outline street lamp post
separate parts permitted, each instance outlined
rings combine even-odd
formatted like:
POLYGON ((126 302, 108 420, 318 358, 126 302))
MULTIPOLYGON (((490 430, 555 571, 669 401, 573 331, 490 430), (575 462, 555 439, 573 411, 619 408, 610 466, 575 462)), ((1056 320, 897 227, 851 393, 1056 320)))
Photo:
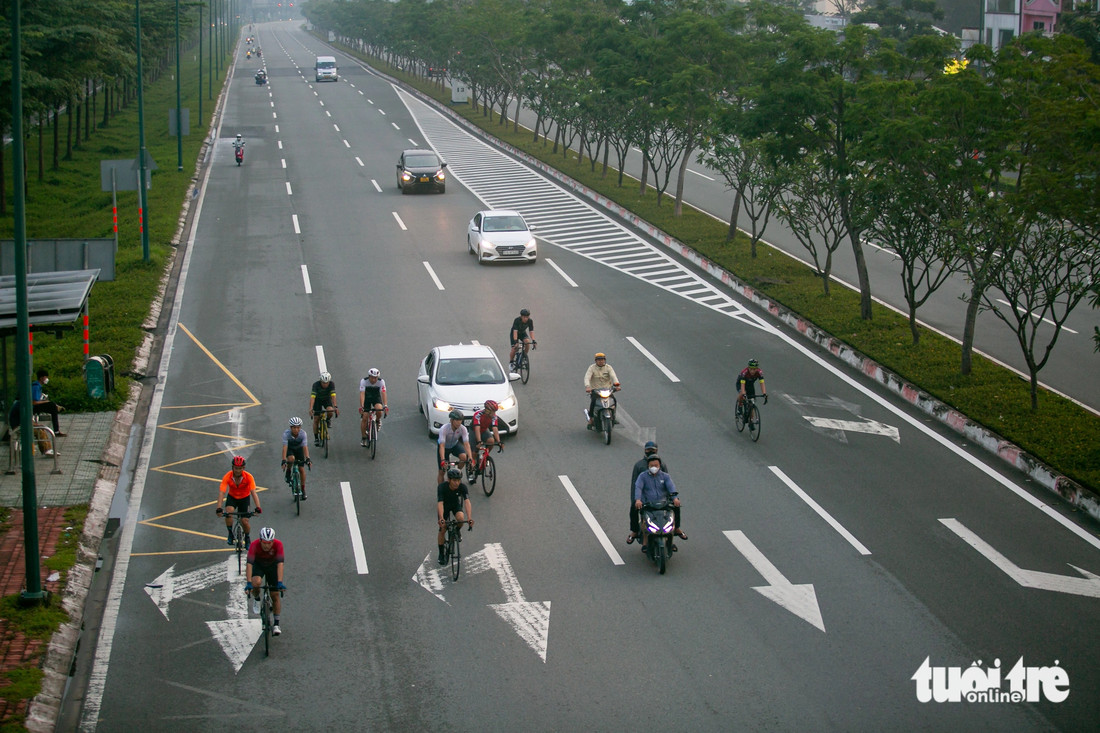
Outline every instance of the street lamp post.
POLYGON ((48 595, 42 588, 41 582, 35 475, 33 456, 33 416, 30 377, 28 295, 27 290, 25 180, 21 64, 21 0, 11 0, 12 92, 12 135, 14 202, 13 213, 17 309, 16 374, 17 391, 20 408, 20 421, 24 546, 26 569, 26 587, 20 598, 25 604, 36 604, 46 600, 48 595))
POLYGON ((183 129, 182 124, 181 93, 181 65, 180 54, 181 50, 180 39, 179 12, 179 0, 175 0, 175 31, 176 53, 176 103, 177 157, 177 171, 183 171, 182 144, 183 129))
POLYGON ((146 177, 147 162, 144 123, 143 92, 143 76, 141 34, 141 15, 140 0, 135 0, 136 49, 137 61, 137 90, 139 134, 139 166, 138 175, 139 217, 143 258, 147 263, 150 259, 150 255, 146 177))

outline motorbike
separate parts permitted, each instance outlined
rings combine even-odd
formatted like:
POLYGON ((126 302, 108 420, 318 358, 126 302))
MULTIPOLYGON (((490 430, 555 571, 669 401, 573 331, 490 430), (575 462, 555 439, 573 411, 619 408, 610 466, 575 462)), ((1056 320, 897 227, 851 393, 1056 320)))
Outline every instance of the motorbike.
POLYGON ((247 51, 246 54, 246 59, 250 59, 251 57, 251 51, 247 51))
POLYGON ((616 423, 615 414, 617 407, 617 401, 613 394, 613 388, 606 388, 594 390, 597 396, 595 404, 595 413, 590 416, 588 408, 585 409, 586 420, 592 419, 592 429, 598 432, 603 432, 605 444, 610 444, 613 427, 616 423))
POLYGON ((640 513, 640 522, 645 542, 645 550, 647 557, 657 565, 659 574, 665 574, 667 566, 673 552, 674 528, 674 514, 672 500, 677 495, 673 492, 668 500, 664 500, 651 504, 644 504, 640 513))
POLYGON ((235 158, 238 166, 242 165, 244 158, 244 149, 243 145, 235 147, 235 158))
POLYGON ((255 83, 258 85, 263 85, 267 83, 267 79, 266 75, 260 74, 255 75, 255 83))

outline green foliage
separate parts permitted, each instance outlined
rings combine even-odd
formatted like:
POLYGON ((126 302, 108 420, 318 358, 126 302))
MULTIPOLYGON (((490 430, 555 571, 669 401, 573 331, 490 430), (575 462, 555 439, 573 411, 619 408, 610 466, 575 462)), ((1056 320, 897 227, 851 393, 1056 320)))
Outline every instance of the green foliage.
POLYGON ((70 616, 61 608, 59 594, 51 594, 49 602, 45 605, 37 605, 26 607, 20 606, 20 594, 17 593, 0 598, 0 617, 8 621, 10 630, 22 632, 28 638, 47 641, 61 624, 67 622, 70 616))
POLYGON ((36 667, 21 666, 0 673, 0 696, 11 703, 35 697, 41 689, 41 681, 44 676, 43 671, 36 667))
MULTIPOLYGON (((746 238, 739 233, 733 242, 726 242, 727 225, 695 209, 685 208, 683 216, 676 217, 669 206, 659 206, 652 188, 640 195, 636 185, 618 186, 614 177, 591 170, 590 162, 571 152, 567 158, 552 154, 544 139, 533 143, 530 131, 515 132, 496 126, 497 115, 485 116, 467 107, 454 107, 455 111, 495 136, 554 167, 640 216, 780 303, 972 419, 984 425, 1081 484, 1100 491, 1100 418, 1055 394, 1039 391, 1040 412, 1031 413, 1028 383, 983 357, 976 357, 970 375, 959 374, 960 345, 933 332, 924 331, 918 345, 914 347, 907 318, 876 303, 872 322, 859 318, 859 294, 845 288, 834 288, 830 297, 822 295, 820 280, 809 268, 778 250, 763 248, 754 260, 746 238)), ((397 77, 446 104, 450 96, 378 59, 360 56, 379 69, 397 77)))

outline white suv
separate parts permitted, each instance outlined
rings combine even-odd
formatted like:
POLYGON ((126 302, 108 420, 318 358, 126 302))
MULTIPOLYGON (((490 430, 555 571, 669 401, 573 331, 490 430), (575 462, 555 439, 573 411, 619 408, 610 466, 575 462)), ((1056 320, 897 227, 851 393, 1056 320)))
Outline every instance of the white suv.
POLYGON ((519 379, 520 375, 506 371, 492 349, 488 346, 459 344, 434 347, 422 361, 417 380, 419 410, 426 416, 428 434, 434 437, 448 420, 449 413, 454 409, 462 412, 465 425, 470 426, 474 412, 482 408, 486 400, 494 400, 500 405, 497 413, 501 433, 513 434, 518 430, 518 406, 511 382, 519 379))

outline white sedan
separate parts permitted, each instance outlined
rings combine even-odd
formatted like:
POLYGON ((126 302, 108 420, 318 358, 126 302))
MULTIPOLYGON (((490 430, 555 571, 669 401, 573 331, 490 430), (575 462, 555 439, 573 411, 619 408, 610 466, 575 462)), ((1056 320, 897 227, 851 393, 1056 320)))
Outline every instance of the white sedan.
POLYGON ((491 347, 482 345, 460 344, 434 347, 422 361, 417 379, 419 409, 427 417, 427 429, 429 436, 435 436, 448 420, 450 411, 457 410, 463 414, 464 425, 470 426, 474 412, 482 408, 486 400, 494 400, 500 405, 497 414, 501 434, 514 433, 518 430, 518 407, 511 382, 520 379, 520 374, 506 372, 491 347))
POLYGON ((537 258, 537 244, 532 234, 536 227, 528 225, 520 213, 508 210, 490 210, 479 212, 469 221, 467 239, 469 253, 477 255, 479 264, 496 261, 525 261, 533 263, 537 258))

